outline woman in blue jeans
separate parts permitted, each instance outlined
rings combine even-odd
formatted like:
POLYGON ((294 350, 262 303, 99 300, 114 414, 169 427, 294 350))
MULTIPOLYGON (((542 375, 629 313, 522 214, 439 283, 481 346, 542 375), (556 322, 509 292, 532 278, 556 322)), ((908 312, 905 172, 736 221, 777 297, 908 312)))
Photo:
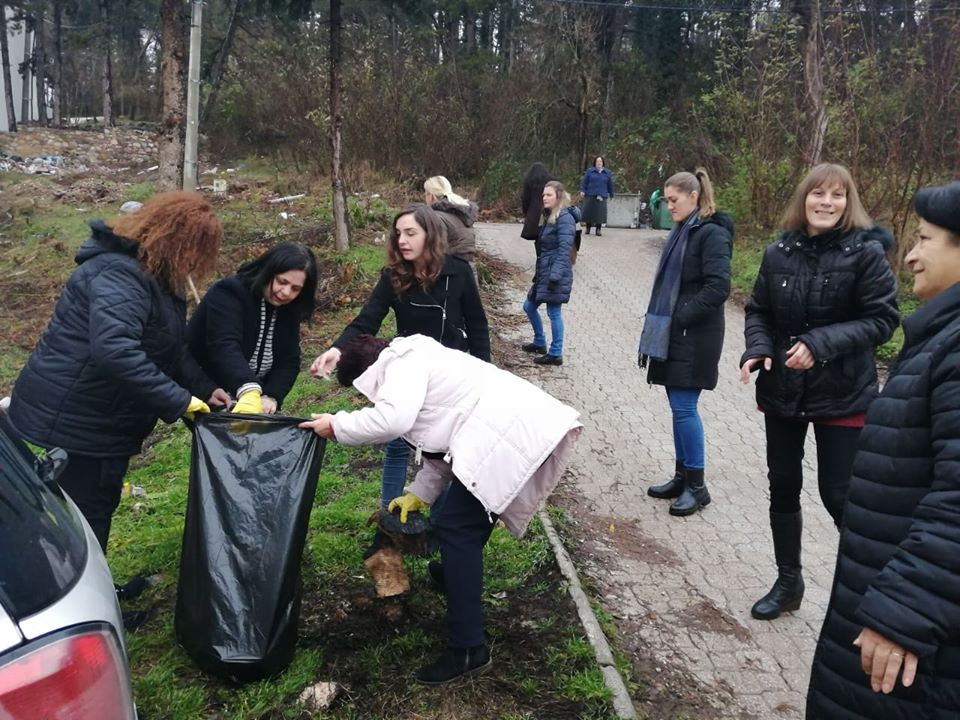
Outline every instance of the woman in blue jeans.
POLYGON ((674 499, 669 511, 671 515, 682 516, 691 515, 709 503, 711 499, 704 482, 705 453, 703 425, 697 408, 702 390, 712 390, 718 382, 718 365, 724 337, 724 304, 730 292, 730 266, 734 226, 729 216, 715 211, 712 185, 706 171, 699 167, 695 173, 681 172, 670 177, 665 184, 664 193, 674 224, 661 253, 639 346, 638 361, 641 368, 648 366, 648 383, 665 386, 672 413, 675 448, 675 474, 668 482, 650 487, 647 492, 651 497, 674 499))
MULTIPOLYGON (((427 205, 418 203, 404 208, 395 218, 387 246, 386 264, 378 282, 361 311, 328 350, 314 361, 310 371, 315 377, 328 376, 338 366, 343 346, 360 334, 376 335, 388 313, 394 311, 398 336, 423 335, 433 338, 445 346, 466 352, 484 361, 490 361, 490 345, 488 324, 471 266, 464 260, 449 254, 446 228, 438 213, 427 205)), ((403 493, 411 448, 401 440, 395 439, 385 445, 381 499, 383 508, 403 493)), ((380 548, 376 540, 368 550, 367 556, 380 548)))
POLYGON ((564 327, 560 306, 569 301, 573 278, 571 257, 577 224, 580 218, 579 209, 570 206, 570 196, 559 181, 551 181, 545 184, 542 196, 543 208, 539 240, 540 251, 537 260, 537 265, 531 288, 523 307, 531 323, 534 334, 533 342, 521 345, 523 351, 538 354, 533 363, 541 365, 563 365, 564 327), (542 321, 537 308, 545 303, 551 326, 551 342, 548 349, 542 321))

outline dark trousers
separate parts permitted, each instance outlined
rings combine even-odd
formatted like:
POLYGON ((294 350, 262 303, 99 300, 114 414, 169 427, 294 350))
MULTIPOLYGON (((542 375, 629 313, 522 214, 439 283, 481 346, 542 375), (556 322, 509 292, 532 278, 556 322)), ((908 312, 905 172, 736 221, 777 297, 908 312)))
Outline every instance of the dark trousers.
POLYGON ((497 515, 488 516, 481 503, 455 478, 448 489, 446 500, 438 516, 433 521, 439 544, 444 573, 447 604, 448 647, 460 649, 474 647, 485 643, 482 607, 483 581, 483 549, 493 529, 497 515))
POLYGON ((111 525, 112 515, 119 505, 124 477, 128 467, 130 458, 126 457, 96 458, 82 455, 70 454, 67 466, 60 475, 57 482, 76 504, 91 527, 105 554, 111 525))
MULTIPOLYGON (((809 423, 803 420, 785 419, 766 413, 765 417, 768 473, 770 488, 770 512, 793 513, 800 511, 800 493, 803 485, 802 462, 804 455, 804 443, 809 423)), ((819 491, 822 502, 839 529, 853 463, 861 428, 814 424, 817 454, 819 491)))

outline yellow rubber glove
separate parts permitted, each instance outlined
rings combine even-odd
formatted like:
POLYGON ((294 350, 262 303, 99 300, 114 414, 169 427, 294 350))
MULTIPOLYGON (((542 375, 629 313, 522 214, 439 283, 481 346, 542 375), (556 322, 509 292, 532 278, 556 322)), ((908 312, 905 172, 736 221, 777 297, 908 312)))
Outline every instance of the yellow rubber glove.
POLYGON ((206 403, 200 399, 194 396, 193 395, 184 413, 185 417, 190 420, 194 420, 197 413, 210 413, 210 408, 206 403))
POLYGON ((232 409, 232 412, 238 414, 262 414, 263 410, 262 403, 261 394, 260 390, 252 389, 244 393, 238 400, 232 409))
POLYGON ((412 493, 408 492, 403 495, 391 501, 388 506, 388 511, 392 512, 396 509, 400 509, 400 519, 401 523, 407 523, 408 512, 417 512, 428 507, 428 504, 412 493))

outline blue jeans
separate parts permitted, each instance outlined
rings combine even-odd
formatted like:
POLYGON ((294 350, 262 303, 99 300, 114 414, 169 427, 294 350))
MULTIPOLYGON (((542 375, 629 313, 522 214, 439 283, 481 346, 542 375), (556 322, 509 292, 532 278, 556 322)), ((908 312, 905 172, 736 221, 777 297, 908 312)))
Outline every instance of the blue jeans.
POLYGON ((666 391, 672 412, 673 432, 675 445, 676 460, 683 463, 684 467, 690 469, 703 469, 705 465, 704 434, 703 425, 697 408, 701 389, 667 387, 666 391))
MULTIPOLYGON (((562 305, 558 303, 545 303, 551 326, 551 342, 548 353, 554 356, 563 356, 564 326, 561 311, 562 305)), ((546 342, 543 325, 538 311, 539 303, 535 303, 528 298, 524 301, 523 309, 529 319, 534 331, 533 344, 545 346, 546 342)))
MULTIPOLYGON (((403 494, 406 481, 409 458, 412 451, 409 445, 398 437, 386 444, 384 457, 381 490, 381 508, 386 510, 391 500, 403 494)), ((444 505, 449 490, 449 486, 431 506, 431 515, 437 514, 444 505)))

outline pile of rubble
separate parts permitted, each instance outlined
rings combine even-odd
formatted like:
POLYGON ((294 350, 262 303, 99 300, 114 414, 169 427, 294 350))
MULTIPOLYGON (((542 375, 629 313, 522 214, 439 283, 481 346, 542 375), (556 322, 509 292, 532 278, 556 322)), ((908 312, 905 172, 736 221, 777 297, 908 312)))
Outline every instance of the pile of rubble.
MULTIPOLYGON (((59 155, 50 155, 24 158, 16 155, 0 155, 0 171, 7 172, 18 172, 26 174, 42 174, 57 175, 67 170, 67 164, 64 157, 59 155)), ((87 170, 87 166, 72 164, 69 169, 72 172, 82 172, 87 170)))

